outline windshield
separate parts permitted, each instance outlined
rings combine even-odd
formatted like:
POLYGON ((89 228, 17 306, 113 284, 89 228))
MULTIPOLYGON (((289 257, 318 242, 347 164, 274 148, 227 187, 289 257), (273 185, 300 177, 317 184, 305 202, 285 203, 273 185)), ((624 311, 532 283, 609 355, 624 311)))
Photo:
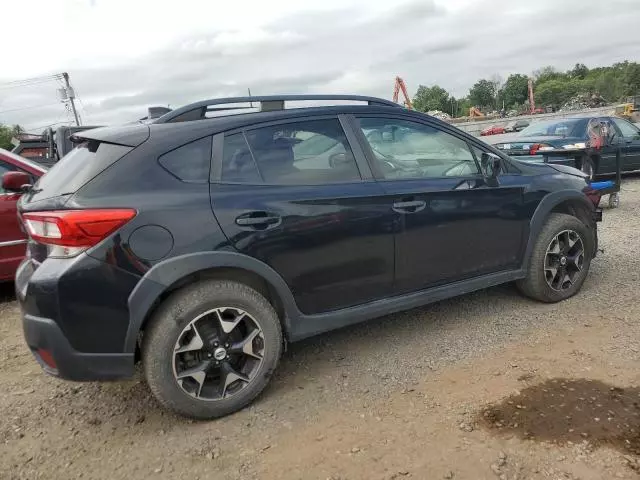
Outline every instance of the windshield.
POLYGON ((581 137, 584 135, 586 124, 586 119, 569 119, 567 120, 563 120, 545 121, 532 124, 520 132, 520 136, 526 137, 543 136, 572 137, 581 137))

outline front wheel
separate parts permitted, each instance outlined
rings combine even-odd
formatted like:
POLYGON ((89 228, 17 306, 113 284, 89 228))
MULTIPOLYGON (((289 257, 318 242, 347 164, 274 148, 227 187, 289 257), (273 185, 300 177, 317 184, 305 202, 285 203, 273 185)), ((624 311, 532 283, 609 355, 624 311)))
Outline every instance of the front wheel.
POLYGON ((529 261, 527 275, 524 279, 517 282, 517 286, 522 293, 531 298, 544 302, 551 303, 564 300, 576 294, 582 286, 589 270, 594 248, 593 234, 585 224, 575 217, 564 214, 551 214, 549 218, 536 239, 529 261))
POLYGON ((585 174, 587 175, 589 181, 593 180, 595 176, 595 168, 594 164, 593 159, 589 157, 585 157, 582 161, 580 166, 580 170, 585 174))
POLYGON ((212 419, 237 411, 251 402, 266 386, 279 361, 283 341, 279 318, 270 303, 260 294, 246 285, 234 282, 210 280, 190 285, 176 292, 165 301, 151 319, 143 335, 142 361, 147 382, 153 394, 162 405, 182 415, 199 419, 212 419))

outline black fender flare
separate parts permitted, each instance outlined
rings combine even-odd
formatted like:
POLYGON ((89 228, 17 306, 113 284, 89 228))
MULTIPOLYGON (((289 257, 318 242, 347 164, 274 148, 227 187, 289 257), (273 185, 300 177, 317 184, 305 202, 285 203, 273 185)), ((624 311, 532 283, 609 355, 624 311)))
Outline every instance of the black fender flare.
POLYGON ((254 258, 235 252, 200 252, 171 258, 155 265, 142 277, 128 298, 128 304, 130 320, 125 340, 124 352, 130 353, 135 351, 137 338, 145 318, 157 300, 169 287, 188 275, 213 268, 237 268, 251 272, 261 277, 274 288, 282 301, 285 312, 284 326, 286 331, 290 331, 290 319, 301 316, 292 293, 283 278, 268 265, 254 258))
POLYGON ((529 234, 527 242, 525 254, 522 263, 522 268, 526 270, 531 253, 536 240, 540 232, 553 209, 562 203, 568 200, 577 201, 584 205, 590 211, 595 211, 595 207, 585 194, 576 190, 561 190, 546 195, 538 205, 531 219, 529 227, 529 234))

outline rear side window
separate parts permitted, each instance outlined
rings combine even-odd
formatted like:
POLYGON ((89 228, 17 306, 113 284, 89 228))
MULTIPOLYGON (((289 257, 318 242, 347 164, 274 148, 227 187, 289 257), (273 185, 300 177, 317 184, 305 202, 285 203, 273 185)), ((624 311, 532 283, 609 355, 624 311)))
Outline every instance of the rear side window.
POLYGON ((182 146, 161 156, 158 161, 167 171, 182 181, 188 182, 207 183, 209 177, 211 158, 211 153, 212 137, 207 137, 182 146))
POLYGON ((223 149, 223 158, 222 179, 224 182, 245 183, 253 184, 262 182, 261 177, 243 133, 238 133, 225 137, 223 149))
POLYGON ((38 182, 35 188, 42 192, 40 198, 45 198, 65 194, 74 193, 81 187, 133 149, 133 148, 90 140, 80 145, 72 150, 53 166, 38 182))
POLYGON ((293 185, 310 185, 359 181, 361 177, 353 154, 341 125, 337 119, 328 119, 297 122, 259 128, 225 137, 222 174, 222 181, 250 183, 262 182, 270 184, 293 185))

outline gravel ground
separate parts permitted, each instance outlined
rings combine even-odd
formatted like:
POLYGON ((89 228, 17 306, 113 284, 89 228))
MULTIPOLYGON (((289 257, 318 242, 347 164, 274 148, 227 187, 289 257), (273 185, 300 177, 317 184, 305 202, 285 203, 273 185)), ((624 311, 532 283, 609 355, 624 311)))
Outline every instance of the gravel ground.
POLYGON ((160 409, 139 377, 130 381, 100 384, 67 383, 44 375, 24 346, 17 308, 8 288, 0 305, 0 387, 0 479, 64 478, 117 479, 141 478, 292 479, 388 479, 397 478, 516 479, 571 479, 638 478, 636 456, 640 427, 637 409, 638 362, 640 355, 637 295, 640 260, 640 178, 626 180, 619 210, 606 210, 600 232, 602 249, 580 295, 558 305, 542 305, 520 297, 512 286, 498 287, 313 338, 290 347, 272 384, 252 407, 214 422, 188 422, 160 409), (572 393, 556 408, 549 395, 565 395, 548 385, 597 391, 598 397, 572 393), (602 401, 610 390, 623 402, 614 406, 602 401))

